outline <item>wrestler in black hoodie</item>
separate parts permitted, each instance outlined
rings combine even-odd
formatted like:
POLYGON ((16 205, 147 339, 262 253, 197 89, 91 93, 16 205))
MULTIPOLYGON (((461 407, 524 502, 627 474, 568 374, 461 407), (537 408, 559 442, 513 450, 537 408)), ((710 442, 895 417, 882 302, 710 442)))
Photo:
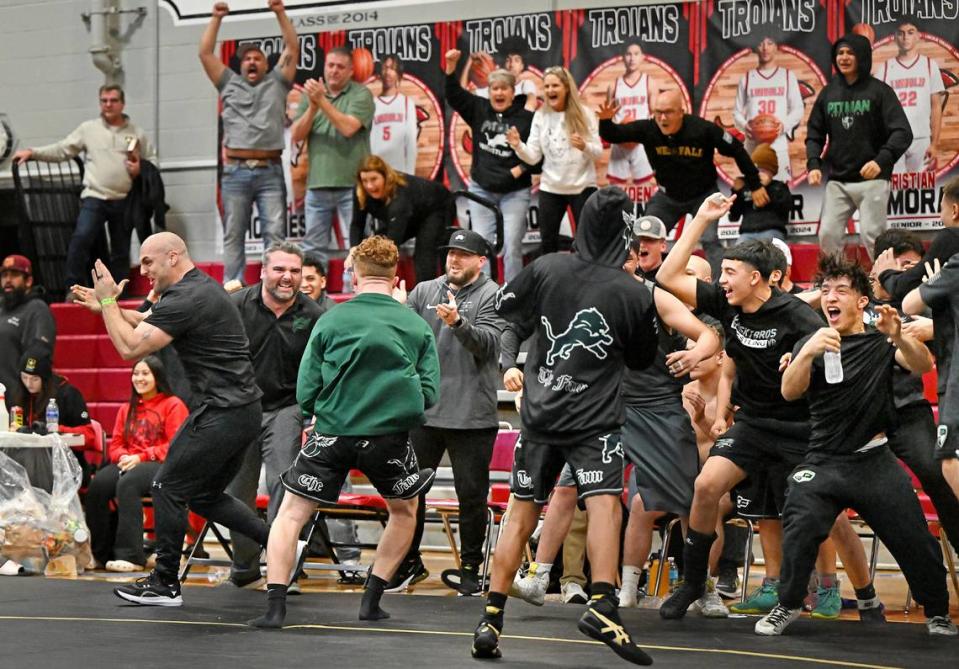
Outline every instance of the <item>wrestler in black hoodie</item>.
POLYGON ((496 307, 500 315, 515 324, 537 323, 527 361, 522 409, 523 437, 531 441, 556 445, 573 444, 604 433, 618 430, 626 418, 620 390, 624 367, 643 369, 653 361, 658 345, 650 291, 622 271, 630 236, 632 203, 621 188, 608 187, 594 193, 584 205, 572 254, 551 254, 540 257, 498 292, 496 307))
POLYGON ((912 133, 908 120, 896 95, 890 86, 871 75, 872 57, 871 45, 865 37, 855 34, 849 34, 837 40, 832 49, 832 62, 838 72, 821 91, 814 104, 807 123, 806 153, 808 171, 821 170, 823 162, 828 166, 830 179, 842 182, 859 182, 864 180, 859 172, 868 161, 875 161, 880 167, 879 179, 889 179, 894 165, 912 142, 912 133), (836 60, 838 49, 842 46, 848 46, 856 56, 858 75, 850 82, 839 70, 836 60), (824 160, 820 158, 828 136, 829 148, 824 160))

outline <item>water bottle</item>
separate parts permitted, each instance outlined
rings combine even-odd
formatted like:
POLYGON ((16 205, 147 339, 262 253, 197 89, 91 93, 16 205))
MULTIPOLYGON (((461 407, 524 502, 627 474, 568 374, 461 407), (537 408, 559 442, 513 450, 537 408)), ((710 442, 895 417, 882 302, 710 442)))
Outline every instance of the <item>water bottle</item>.
POLYGON ((9 431, 10 425, 10 417, 5 402, 5 386, 0 383, 0 432, 4 432, 9 431))
POLYGON ((674 589, 679 577, 678 574, 678 570, 675 564, 674 558, 668 558, 669 572, 668 570, 670 591, 674 589))
POLYGON ((342 275, 342 293, 353 293, 352 276, 352 272, 344 266, 344 269, 342 275))
POLYGON ((59 433, 59 410, 55 399, 51 397, 46 409, 46 427, 48 433, 59 433))
POLYGON ((838 351, 827 351, 823 354, 825 370, 825 377, 828 384, 837 384, 842 382, 844 377, 841 359, 841 353, 838 351))

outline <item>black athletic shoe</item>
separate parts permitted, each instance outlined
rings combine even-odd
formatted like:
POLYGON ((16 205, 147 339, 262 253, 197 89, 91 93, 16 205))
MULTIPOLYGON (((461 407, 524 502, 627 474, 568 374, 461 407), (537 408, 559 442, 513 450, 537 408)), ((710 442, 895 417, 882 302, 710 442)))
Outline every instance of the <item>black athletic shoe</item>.
POLYGON ((472 657, 476 659, 499 659, 502 655, 498 643, 501 632, 492 622, 484 618, 479 624, 474 633, 474 638, 471 650, 472 657))
POLYGON ((653 663, 652 658, 641 649, 635 645, 630 636, 621 623, 615 606, 611 602, 593 599, 578 623, 578 629, 583 633, 591 638, 604 643, 620 657, 632 663, 645 666, 653 663))
POLYGON ((164 583, 155 570, 147 576, 139 579, 133 583, 116 587, 113 592, 119 597, 127 601, 142 605, 177 607, 182 606, 182 601, 180 585, 178 581, 171 583, 164 583))
POLYGON ((879 606, 858 610, 859 614, 859 618, 861 622, 871 624, 881 624, 887 622, 884 613, 885 607, 881 603, 879 606))
POLYGON ((684 581, 662 605, 659 610, 660 614, 663 619, 679 619, 685 616, 688 608, 705 594, 705 584, 695 585, 684 581))
POLYGON ((411 560, 404 560, 400 565, 392 578, 384 589, 384 592, 390 593, 401 592, 414 585, 426 579, 430 574, 423 563, 421 557, 411 560))

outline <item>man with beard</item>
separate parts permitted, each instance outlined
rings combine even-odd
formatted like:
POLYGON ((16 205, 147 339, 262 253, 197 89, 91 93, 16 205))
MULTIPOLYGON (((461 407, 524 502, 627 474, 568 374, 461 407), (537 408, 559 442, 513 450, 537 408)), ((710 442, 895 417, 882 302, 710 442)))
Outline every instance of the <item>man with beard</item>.
MULTIPOLYGON (((256 383, 262 392, 263 413, 257 440, 247 448, 242 467, 226 491, 253 508, 262 465, 265 466, 267 488, 270 497, 266 521, 273 522, 283 496, 283 489, 279 477, 292 463, 301 445, 302 419, 296 400, 296 382, 299 363, 316 320, 323 314, 320 305, 300 291, 304 255, 297 245, 278 241, 264 252, 261 282, 232 294, 230 298, 239 311, 250 346, 256 383)), ((252 540, 239 536, 234 538, 234 554, 230 580, 239 587, 245 587, 260 581, 259 561, 261 546, 252 540)))
POLYGON ((624 454, 619 432, 625 418, 620 388, 624 368, 643 369, 652 362, 657 346, 651 292, 623 271, 632 220, 632 203, 621 188, 608 187, 590 196, 584 206, 572 254, 548 254, 537 259, 496 294, 496 310, 502 317, 521 325, 536 323, 524 381, 522 415, 522 443, 516 447, 511 483, 515 498, 509 521, 498 542, 490 590, 484 614, 474 633, 472 653, 475 658, 490 659, 500 657, 499 641, 503 628, 507 594, 527 542, 561 470, 567 462, 575 475, 580 501, 585 504, 589 520, 587 542, 592 572, 592 597, 577 626, 582 633, 607 645, 620 657, 636 664, 651 665, 652 659, 635 644, 619 619, 615 585, 619 552, 624 454))
POLYGON ((187 506, 207 519, 266 545, 269 530, 251 509, 223 491, 241 467, 243 456, 262 426, 261 391, 256 385, 247 337, 238 312, 223 289, 195 266, 181 237, 166 231, 146 238, 140 250, 140 270, 159 299, 147 313, 121 309, 116 302, 123 286, 115 283, 101 260, 95 261, 93 293, 77 293, 90 311, 100 311, 112 343, 124 360, 136 360, 173 343, 192 386, 191 413, 171 443, 168 456, 154 479, 152 493, 156 519, 157 559, 155 571, 136 582, 114 588, 117 597, 141 605, 182 606, 178 572, 187 522, 187 506))
POLYGON ((234 280, 242 281, 245 268, 245 237, 249 229, 254 201, 262 222, 264 247, 285 239, 287 206, 284 175, 281 157, 284 146, 284 126, 287 95, 293 85, 299 53, 299 44, 295 29, 286 13, 282 0, 269 0, 269 7, 276 15, 283 36, 284 48, 276 67, 270 70, 266 54, 256 43, 241 44, 237 52, 241 71, 239 75, 226 66, 214 52, 218 31, 222 20, 230 11, 226 2, 217 2, 213 7, 210 21, 200 40, 199 57, 207 76, 221 94, 225 157, 221 182, 224 230, 224 283, 234 280))
MULTIPOLYGON (((497 396, 500 340, 505 324, 493 307, 498 286, 482 270, 490 250, 484 236, 470 230, 458 230, 449 240, 445 276, 417 284, 407 297, 407 304, 429 324, 436 339, 440 363, 440 388, 438 402, 426 411, 426 425, 411 430, 411 439, 420 467, 437 469, 445 451, 449 453, 460 511, 461 565, 457 590, 463 595, 474 595, 482 590, 478 575, 482 561, 486 518, 486 500, 489 490, 489 465, 497 432, 497 396)), ((407 557, 386 590, 399 590, 428 576, 419 552, 425 521, 425 497, 421 497, 417 513, 417 529, 407 557)))
POLYGON ((31 346, 42 345, 52 352, 56 334, 56 326, 50 308, 33 289, 32 262, 23 255, 10 255, 5 258, 0 269, 0 283, 3 293, 0 303, 0 382, 6 387, 8 394, 19 382, 19 364, 22 354, 31 346))

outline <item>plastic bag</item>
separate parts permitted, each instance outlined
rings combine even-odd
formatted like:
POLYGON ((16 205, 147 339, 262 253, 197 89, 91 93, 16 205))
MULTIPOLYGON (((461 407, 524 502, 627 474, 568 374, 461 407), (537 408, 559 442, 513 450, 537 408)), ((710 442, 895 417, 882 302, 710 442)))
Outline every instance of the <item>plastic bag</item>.
POLYGON ((90 546, 90 537, 78 495, 82 474, 78 461, 68 447, 57 436, 51 449, 53 484, 51 493, 31 486, 25 468, 0 451, 0 555, 20 563, 30 572, 41 573, 50 559, 68 555, 74 555, 79 572, 93 564, 90 546))

